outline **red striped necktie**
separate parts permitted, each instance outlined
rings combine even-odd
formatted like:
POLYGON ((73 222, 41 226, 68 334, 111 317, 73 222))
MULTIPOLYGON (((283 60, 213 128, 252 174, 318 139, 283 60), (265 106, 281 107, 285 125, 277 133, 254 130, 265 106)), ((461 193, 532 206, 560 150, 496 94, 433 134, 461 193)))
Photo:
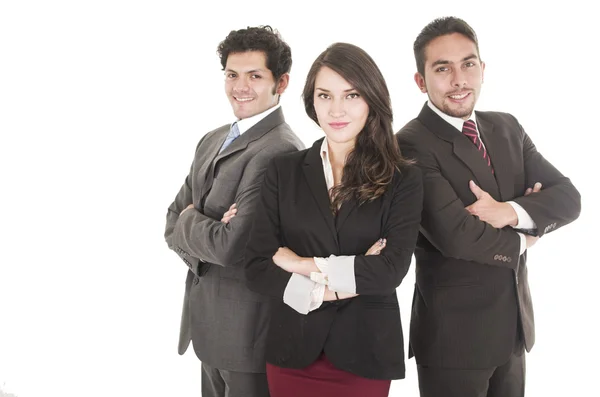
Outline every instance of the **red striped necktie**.
POLYGON ((481 140, 477 132, 477 128, 475 122, 470 119, 464 122, 462 131, 464 135, 472 141, 474 145, 475 145, 490 168, 492 173, 494 173, 493 167, 491 165, 491 161, 486 149, 481 140))

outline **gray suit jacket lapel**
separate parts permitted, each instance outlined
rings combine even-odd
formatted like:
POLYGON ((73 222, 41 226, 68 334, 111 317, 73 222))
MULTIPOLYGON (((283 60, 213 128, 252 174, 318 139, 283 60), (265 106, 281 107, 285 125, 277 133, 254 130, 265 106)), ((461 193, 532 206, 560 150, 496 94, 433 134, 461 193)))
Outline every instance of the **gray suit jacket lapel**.
POLYGON ((202 198, 211 190, 214 179, 214 171, 218 162, 228 157, 233 154, 246 149, 250 143, 259 139, 279 125, 285 122, 281 107, 275 110, 245 132, 220 153, 218 153, 230 130, 230 125, 222 127, 223 131, 219 131, 219 134, 215 134, 215 138, 219 138, 214 140, 208 152, 214 157, 207 172, 202 191, 202 198))

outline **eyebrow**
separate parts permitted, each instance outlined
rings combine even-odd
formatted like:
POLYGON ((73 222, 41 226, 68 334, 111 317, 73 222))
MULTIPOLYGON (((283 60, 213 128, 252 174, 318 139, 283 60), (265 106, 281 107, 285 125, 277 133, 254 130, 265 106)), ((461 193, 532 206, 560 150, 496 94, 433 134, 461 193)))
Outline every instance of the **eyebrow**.
MULTIPOLYGON (((451 62, 447 60, 438 60, 434 62, 433 63, 431 67, 434 67, 439 65, 443 65, 450 64, 451 62)), ((477 55, 475 54, 470 54, 461 60, 461 62, 462 62, 473 59, 477 59, 477 55)))
MULTIPOLYGON (((253 69, 242 73, 250 74, 253 73, 261 72, 265 72, 264 70, 259 68, 260 69, 253 69)), ((232 72, 240 74, 237 71, 229 68, 228 68, 224 70, 226 71, 224 72, 232 72)))
MULTIPOLYGON (((319 90, 327 93, 331 92, 329 90, 322 88, 317 87, 314 89, 319 90)), ((351 89, 344 90, 344 94, 345 93, 353 91, 356 91, 356 89, 354 88, 349 88, 351 89)))

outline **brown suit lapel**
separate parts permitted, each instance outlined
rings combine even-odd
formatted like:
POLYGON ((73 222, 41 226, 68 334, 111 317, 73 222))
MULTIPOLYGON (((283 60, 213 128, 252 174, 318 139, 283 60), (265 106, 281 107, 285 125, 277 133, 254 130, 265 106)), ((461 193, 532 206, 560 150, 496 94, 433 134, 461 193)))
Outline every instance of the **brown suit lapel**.
POLYGON ((476 111, 479 131, 483 142, 490 156, 491 162, 494 169, 495 177, 499 191, 499 201, 507 201, 514 198, 514 188, 510 147, 508 141, 498 131, 494 132, 494 125, 478 112, 476 111))
MULTIPOLYGON (((425 104, 418 118, 429 130, 441 139, 452 143, 454 155, 470 169, 475 178, 474 182, 498 201, 500 198, 500 193, 495 178, 482 155, 471 141, 459 131, 440 117, 425 104)), ((491 152, 491 161, 495 167, 494 156, 491 152)), ((493 135, 490 130, 487 135, 493 135)), ((487 145, 485 138, 483 142, 487 145)))

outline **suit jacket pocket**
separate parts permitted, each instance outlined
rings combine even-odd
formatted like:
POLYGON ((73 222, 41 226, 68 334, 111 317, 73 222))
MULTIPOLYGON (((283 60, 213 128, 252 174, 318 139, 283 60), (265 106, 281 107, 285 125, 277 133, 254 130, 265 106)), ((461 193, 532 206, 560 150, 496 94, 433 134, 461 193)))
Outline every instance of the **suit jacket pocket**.
POLYGON ((219 280, 219 288, 218 293, 219 297, 232 300, 252 302, 261 302, 266 301, 267 298, 248 289, 244 283, 240 280, 232 278, 222 277, 219 280))

